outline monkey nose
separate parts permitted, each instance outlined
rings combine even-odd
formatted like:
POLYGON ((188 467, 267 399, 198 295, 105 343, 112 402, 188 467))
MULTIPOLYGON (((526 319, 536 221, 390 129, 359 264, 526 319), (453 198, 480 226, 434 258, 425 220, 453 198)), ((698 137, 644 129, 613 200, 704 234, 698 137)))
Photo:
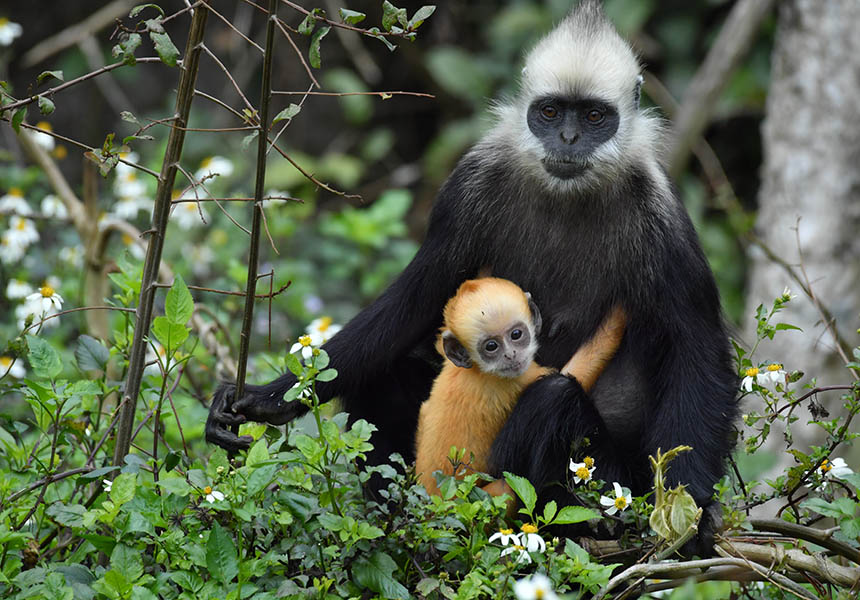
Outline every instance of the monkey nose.
POLYGON ((566 144, 570 145, 574 145, 578 141, 579 137, 579 132, 569 132, 561 131, 560 134, 561 140, 566 144))

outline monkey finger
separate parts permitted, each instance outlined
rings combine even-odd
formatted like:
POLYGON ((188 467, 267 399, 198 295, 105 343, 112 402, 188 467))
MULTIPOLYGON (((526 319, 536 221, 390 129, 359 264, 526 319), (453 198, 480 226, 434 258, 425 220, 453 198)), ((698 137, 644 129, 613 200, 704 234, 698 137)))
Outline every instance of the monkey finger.
POLYGON ((215 444, 231 452, 236 452, 240 450, 249 448, 254 439, 250 436, 237 436, 227 429, 218 426, 207 421, 205 435, 207 442, 215 444))

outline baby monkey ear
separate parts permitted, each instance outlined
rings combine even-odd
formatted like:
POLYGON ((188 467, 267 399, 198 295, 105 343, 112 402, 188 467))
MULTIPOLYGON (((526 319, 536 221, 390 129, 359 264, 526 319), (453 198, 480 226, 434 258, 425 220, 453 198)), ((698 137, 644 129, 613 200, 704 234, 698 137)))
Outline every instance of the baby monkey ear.
POLYGON ((450 330, 445 330, 442 334, 443 349, 448 359, 455 365, 462 368, 471 368, 473 363, 466 348, 461 344, 450 330))
POLYGON ((542 318, 539 310, 537 306, 532 299, 530 292, 525 292, 525 295, 528 301, 528 305, 531 313, 534 330, 534 335, 536 336, 540 333, 542 326, 542 318))

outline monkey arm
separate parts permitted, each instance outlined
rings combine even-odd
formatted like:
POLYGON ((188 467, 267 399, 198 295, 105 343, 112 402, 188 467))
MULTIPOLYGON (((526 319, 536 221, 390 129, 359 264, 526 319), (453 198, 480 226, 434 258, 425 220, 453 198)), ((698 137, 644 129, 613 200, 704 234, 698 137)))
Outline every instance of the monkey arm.
POLYGON ((626 314, 620 306, 615 306, 590 339, 580 347, 567 363, 561 369, 561 374, 575 377, 585 391, 590 391, 620 346, 626 327, 626 314))

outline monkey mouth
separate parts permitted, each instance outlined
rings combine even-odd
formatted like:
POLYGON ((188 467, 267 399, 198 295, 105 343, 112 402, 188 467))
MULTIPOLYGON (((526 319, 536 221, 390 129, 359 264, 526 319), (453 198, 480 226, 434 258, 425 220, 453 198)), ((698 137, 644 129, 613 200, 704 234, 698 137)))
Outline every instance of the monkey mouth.
POLYGON ((524 362, 520 363, 512 364, 508 366, 497 369, 497 374, 502 377, 509 378, 515 378, 521 376, 527 369, 528 365, 524 362))
POLYGON ((541 161, 545 170, 551 175, 563 179, 571 179, 583 174, 591 167, 588 161, 580 159, 563 159, 552 157, 545 157, 541 161))

